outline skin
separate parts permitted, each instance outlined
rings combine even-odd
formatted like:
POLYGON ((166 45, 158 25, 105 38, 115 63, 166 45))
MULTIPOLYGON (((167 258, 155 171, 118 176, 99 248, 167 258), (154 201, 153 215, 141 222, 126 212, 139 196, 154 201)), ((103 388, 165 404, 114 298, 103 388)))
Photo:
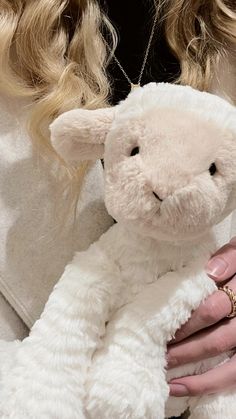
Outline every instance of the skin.
MULTIPOLYGON (((174 367, 212 357, 230 350, 236 347, 236 317, 231 319, 225 317, 231 313, 231 303, 229 298, 225 292, 218 290, 199 306, 197 310, 193 312, 192 316, 189 321, 178 330, 173 341, 169 344, 167 353, 168 367, 170 369, 174 367)), ((235 387, 236 389, 236 353, 228 362, 201 375, 189 376, 171 380, 169 384, 170 390, 170 394, 176 397, 191 396, 197 396, 205 394, 212 394, 235 387)), ((218 250, 208 263, 206 267, 206 271, 209 276, 215 280, 218 286, 227 285, 236 293, 236 236, 227 244, 218 250)))

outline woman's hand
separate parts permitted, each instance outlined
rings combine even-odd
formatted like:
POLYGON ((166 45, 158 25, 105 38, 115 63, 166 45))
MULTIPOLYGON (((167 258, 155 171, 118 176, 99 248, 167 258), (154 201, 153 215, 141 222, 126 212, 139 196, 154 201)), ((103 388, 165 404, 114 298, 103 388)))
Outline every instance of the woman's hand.
MULTIPOLYGON (((168 347, 168 354, 167 356, 169 369, 174 367, 212 357, 236 348, 236 317, 231 319, 225 317, 231 313, 232 307, 230 299, 224 291, 218 290, 205 301, 199 307, 192 315, 189 321, 177 331, 175 338, 168 347)), ((190 395, 192 396, 215 393, 236 386, 236 354, 228 362, 203 374, 175 379, 170 381, 170 394, 178 397, 190 395)), ((219 284, 223 282, 236 293, 236 236, 226 245, 217 251, 207 264, 206 268, 207 274, 219 284)))

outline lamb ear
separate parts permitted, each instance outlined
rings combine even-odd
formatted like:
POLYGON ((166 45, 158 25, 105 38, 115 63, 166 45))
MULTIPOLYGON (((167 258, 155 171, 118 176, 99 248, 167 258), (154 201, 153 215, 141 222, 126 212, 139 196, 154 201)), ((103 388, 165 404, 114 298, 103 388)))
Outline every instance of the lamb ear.
POLYGON ((51 143, 57 152, 66 162, 75 163, 85 160, 95 160, 103 157, 105 140, 111 126, 114 116, 114 108, 104 108, 102 109, 92 110, 78 109, 72 110, 65 113, 56 118, 50 126, 51 136, 51 143))

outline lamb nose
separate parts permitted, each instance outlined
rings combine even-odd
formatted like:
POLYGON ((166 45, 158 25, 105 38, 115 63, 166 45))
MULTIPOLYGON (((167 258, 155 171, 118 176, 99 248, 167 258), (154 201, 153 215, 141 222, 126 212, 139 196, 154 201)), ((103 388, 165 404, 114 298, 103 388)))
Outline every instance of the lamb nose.
POLYGON ((154 191, 153 194, 158 200, 162 202, 164 200, 162 199, 161 199, 154 191))

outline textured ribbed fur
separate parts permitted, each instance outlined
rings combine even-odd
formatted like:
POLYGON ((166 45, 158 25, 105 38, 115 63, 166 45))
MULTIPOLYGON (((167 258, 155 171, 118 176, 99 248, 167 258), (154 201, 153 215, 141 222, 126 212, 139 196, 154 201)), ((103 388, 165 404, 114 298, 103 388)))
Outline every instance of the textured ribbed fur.
POLYGON ((166 374, 166 345, 180 326, 186 322, 202 300, 215 291, 216 285, 205 273, 203 267, 217 246, 213 227, 236 207, 235 183, 236 179, 236 113, 234 108, 223 100, 206 93, 201 93, 187 87, 151 84, 132 92, 127 99, 115 108, 95 111, 75 110, 60 116, 52 125, 52 143, 59 153, 69 161, 76 162, 80 159, 105 156, 105 193, 107 210, 118 222, 85 252, 78 253, 67 267, 51 295, 41 317, 33 327, 29 337, 14 346, 5 343, 1 345, 0 418, 5 419, 160 419, 180 414, 190 406, 191 419, 233 419, 236 408, 236 396, 234 392, 198 398, 169 398, 167 379, 204 371, 228 359, 226 355, 175 369, 166 374), (212 176, 209 169, 214 162, 218 171, 212 176), (138 152, 133 156, 131 151, 138 147, 138 152))

